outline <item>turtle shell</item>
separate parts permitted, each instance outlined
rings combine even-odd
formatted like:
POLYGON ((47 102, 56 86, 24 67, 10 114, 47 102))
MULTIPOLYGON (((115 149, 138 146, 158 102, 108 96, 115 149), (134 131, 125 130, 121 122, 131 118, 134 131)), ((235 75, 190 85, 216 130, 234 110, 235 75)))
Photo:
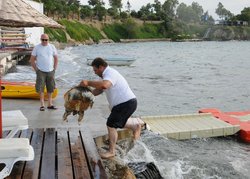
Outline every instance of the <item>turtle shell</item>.
POLYGON ((65 101, 64 105, 65 109, 64 120, 67 120, 67 116, 72 113, 74 114, 72 115, 79 114, 79 118, 78 121, 81 121, 83 117, 84 113, 84 111, 93 106, 94 100, 94 96, 91 91, 88 87, 84 87, 78 86, 73 88, 72 88, 65 93, 64 96, 64 101, 65 101))

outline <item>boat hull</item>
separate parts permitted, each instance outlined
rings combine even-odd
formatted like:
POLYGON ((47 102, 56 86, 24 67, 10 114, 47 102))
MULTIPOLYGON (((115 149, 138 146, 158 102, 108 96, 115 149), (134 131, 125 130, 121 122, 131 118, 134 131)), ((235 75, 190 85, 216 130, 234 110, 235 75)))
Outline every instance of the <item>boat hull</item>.
MULTIPOLYGON (((2 81, 1 84, 1 88, 2 98, 22 98, 35 99, 39 99, 39 93, 36 92, 35 87, 35 83, 29 82, 10 82, 2 81)), ((52 94, 52 98, 56 98, 56 97, 58 93, 58 89, 56 88, 52 94)), ((45 98, 47 101, 47 92, 45 88, 45 98)))
MULTIPOLYGON (((136 59, 130 58, 120 58, 116 57, 118 58, 103 58, 109 65, 114 66, 130 66, 135 60, 136 59)), ((87 64, 90 65, 91 65, 91 64, 94 59, 90 58, 88 59, 87 60, 87 64)))

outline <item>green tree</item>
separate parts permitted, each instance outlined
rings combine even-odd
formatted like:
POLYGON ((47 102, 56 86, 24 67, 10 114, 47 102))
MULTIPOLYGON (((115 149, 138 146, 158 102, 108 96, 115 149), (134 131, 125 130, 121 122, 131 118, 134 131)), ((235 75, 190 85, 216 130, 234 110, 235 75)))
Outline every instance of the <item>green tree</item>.
POLYGON ((99 21, 102 21, 104 17, 105 15, 106 17, 107 11, 103 5, 101 4, 97 4, 93 9, 96 14, 95 14, 98 18, 99 21))
POLYGON ((90 5, 94 7, 95 6, 98 4, 100 4, 100 0, 89 0, 88 3, 90 5))
POLYGON ((72 19, 75 19, 76 16, 79 21, 80 17, 80 5, 78 4, 73 3, 69 5, 70 10, 72 17, 72 19))
POLYGON ((109 0, 109 2, 110 6, 114 9, 119 9, 119 12, 121 12, 122 5, 121 0, 109 0))
POLYGON ((178 7, 176 11, 176 14, 179 20, 180 19, 182 21, 187 22, 191 21, 189 20, 190 18, 188 14, 188 7, 185 3, 181 3, 178 7))
POLYGON ((131 7, 132 7, 129 1, 129 0, 127 2, 126 8, 128 13, 132 12, 131 11, 131 7))
POLYGON ((136 32, 137 26, 135 22, 130 18, 128 19, 124 22, 124 27, 127 34, 127 38, 130 39, 136 38, 136 32))
POLYGON ((149 2, 146 6, 142 6, 140 10, 138 12, 139 18, 143 19, 144 21, 147 20, 150 15, 153 11, 153 8, 151 4, 149 2))
POLYGON ((193 10, 195 13, 197 20, 200 21, 201 20, 201 16, 202 16, 204 11, 203 10, 202 6, 200 6, 197 2, 193 2, 191 6, 193 10))
POLYGON ((219 17, 220 18, 224 20, 227 20, 233 17, 233 15, 229 10, 225 9, 222 3, 220 1, 219 3, 215 12, 216 12, 216 13, 219 17))
POLYGON ((217 7, 216 11, 215 11, 218 16, 219 16, 219 18, 223 19, 224 11, 224 7, 222 3, 220 2, 219 2, 217 7))
POLYGON ((61 2, 63 3, 57 3, 56 7, 56 11, 57 13, 58 19, 65 18, 67 17, 68 18, 69 13, 70 9, 69 8, 66 4, 66 2, 61 2))
POLYGON ((162 8, 163 15, 162 19, 164 20, 165 28, 170 30, 171 29, 173 28, 173 21, 175 18, 175 13, 176 7, 179 3, 178 0, 167 0, 163 3, 162 8))
POLYGON ((54 17, 56 8, 55 3, 53 0, 46 0, 46 3, 44 4, 45 10, 46 15, 48 16, 52 15, 53 19, 54 17))
POLYGON ((104 19, 103 18, 105 15, 106 17, 107 11, 104 6, 106 4, 101 0, 90 0, 88 1, 89 5, 94 6, 93 11, 95 16, 97 16, 97 17, 100 21, 104 19))
POLYGON ((154 4, 152 5, 154 9, 155 13, 156 16, 160 19, 162 12, 162 6, 160 1, 158 0, 154 0, 154 4))
POLYGON ((89 5, 83 5, 85 6, 81 6, 80 13, 81 20, 82 19, 86 19, 84 18, 90 17, 92 21, 93 11, 89 5))
POLYGON ((131 16, 135 18, 139 18, 139 17, 138 13, 134 10, 132 10, 130 14, 131 16))
POLYGON ((247 21, 250 23, 250 7, 247 7, 245 8, 241 11, 240 20, 247 21))
POLYGON ((118 10, 117 9, 109 8, 107 11, 108 15, 115 17, 113 18, 118 18, 119 16, 118 10))
POLYGON ((187 6, 185 3, 181 3, 178 7, 176 11, 176 12, 178 19, 184 22, 191 23, 200 23, 203 13, 203 8, 198 3, 194 2, 193 2, 191 6, 187 6))
POLYGON ((162 7, 163 13, 164 11, 164 17, 165 15, 164 19, 166 19, 173 20, 175 17, 175 13, 176 7, 179 3, 178 0, 167 0, 163 3, 162 7))
POLYGON ((128 16, 127 12, 124 12, 124 11, 120 13, 120 18, 123 19, 127 19, 128 17, 128 16))

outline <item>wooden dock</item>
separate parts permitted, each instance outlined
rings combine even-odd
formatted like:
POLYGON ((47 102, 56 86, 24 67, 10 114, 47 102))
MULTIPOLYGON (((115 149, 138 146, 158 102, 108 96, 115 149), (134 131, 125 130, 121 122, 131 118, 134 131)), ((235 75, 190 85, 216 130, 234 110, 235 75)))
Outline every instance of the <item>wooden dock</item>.
MULTIPOLYGON (((23 162, 17 162, 14 166, 10 176, 6 177, 6 179, 16 179, 20 178, 27 179, 90 179, 97 178, 106 179, 107 177, 101 159, 100 159, 93 139, 87 131, 82 131, 78 129, 70 128, 72 129, 63 129, 65 128, 58 129, 50 128, 46 129, 40 128, 42 129, 30 129, 18 132, 15 137, 26 138, 30 138, 30 143, 34 149, 35 157, 33 161, 23 162)), ((6 136, 9 132, 6 132, 2 135, 6 136)), ((1 171, 1 165, 0 168, 1 171)))
POLYGON ((240 125, 232 125, 216 118, 211 114, 185 114, 183 115, 177 115, 155 116, 146 116, 142 117, 142 120, 149 125, 150 129, 154 132, 158 133, 168 138, 178 139, 179 140, 195 138, 212 137, 225 136, 232 135, 236 133, 240 130, 240 125))

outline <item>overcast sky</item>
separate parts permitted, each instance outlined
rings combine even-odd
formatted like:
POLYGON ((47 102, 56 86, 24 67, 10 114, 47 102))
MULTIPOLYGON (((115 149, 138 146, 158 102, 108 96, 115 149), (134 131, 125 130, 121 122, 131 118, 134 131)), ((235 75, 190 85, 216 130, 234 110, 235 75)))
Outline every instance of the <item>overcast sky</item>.
MULTIPOLYGON (((221 2, 225 8, 235 15, 240 14, 240 13, 244 8, 245 7, 250 7, 250 0, 178 0, 179 4, 183 2, 184 3, 191 6, 192 2, 196 2, 200 5, 202 6, 204 11, 208 11, 210 15, 211 15, 216 19, 218 18, 215 12, 215 10, 217 7, 219 2, 221 2)), ((139 10, 141 6, 145 5, 148 3, 154 3, 154 0, 129 0, 130 3, 132 7, 130 8, 137 11, 139 10)), ((123 6, 124 7, 126 6, 127 2, 127 0, 122 0, 123 6)), ((84 4, 88 4, 88 0, 82 0, 80 1, 84 4)), ((103 0, 107 6, 108 4, 109 6, 109 1, 107 0, 103 0)), ((161 0, 159 1, 163 4, 165 1, 166 0, 161 0)))

